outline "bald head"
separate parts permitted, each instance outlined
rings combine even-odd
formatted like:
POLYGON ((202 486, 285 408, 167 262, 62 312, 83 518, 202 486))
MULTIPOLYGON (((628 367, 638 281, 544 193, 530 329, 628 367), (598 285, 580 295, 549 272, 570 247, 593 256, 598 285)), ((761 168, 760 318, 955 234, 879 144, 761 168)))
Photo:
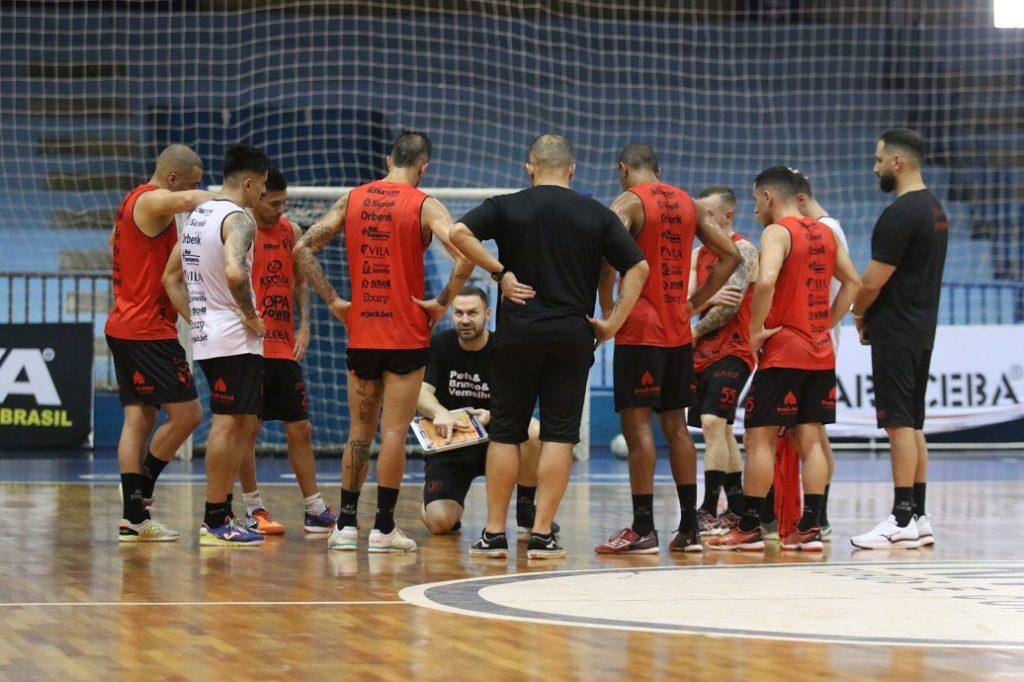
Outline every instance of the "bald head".
POLYGON ((176 173, 181 174, 190 172, 196 168, 203 169, 203 163, 199 156, 189 147, 183 144, 172 144, 164 149, 157 157, 156 170, 157 174, 176 173))
POLYGON ((574 163, 572 147, 564 137, 552 134, 544 134, 536 137, 529 150, 528 163, 540 171, 567 169, 574 163))

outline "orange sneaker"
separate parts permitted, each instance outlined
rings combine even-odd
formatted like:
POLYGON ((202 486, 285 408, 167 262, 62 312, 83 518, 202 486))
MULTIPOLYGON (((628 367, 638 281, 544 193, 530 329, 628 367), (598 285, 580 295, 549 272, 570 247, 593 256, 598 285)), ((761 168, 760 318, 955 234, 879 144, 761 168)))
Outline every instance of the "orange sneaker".
POLYGON ((785 550, 794 550, 818 552, 823 551, 823 544, 820 529, 815 527, 805 531, 801 531, 797 528, 784 539, 781 547, 785 550))
POLYGON ((284 526, 275 520, 267 510, 261 508, 253 511, 251 515, 247 513, 245 524, 248 529, 253 530, 263 535, 280 535, 284 534, 285 530, 284 526))
POLYGON ((728 531, 725 535, 711 537, 707 541, 708 549, 722 551, 763 551, 765 547, 764 541, 759 528, 745 533, 737 526, 728 531))

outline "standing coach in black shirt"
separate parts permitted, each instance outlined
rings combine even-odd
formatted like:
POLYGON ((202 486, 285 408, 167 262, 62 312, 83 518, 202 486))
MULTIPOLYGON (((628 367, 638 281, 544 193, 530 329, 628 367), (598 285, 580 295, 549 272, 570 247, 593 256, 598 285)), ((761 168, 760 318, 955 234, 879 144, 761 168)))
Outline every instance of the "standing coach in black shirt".
POLYGON ((499 281, 504 300, 499 303, 494 353, 490 442, 487 459, 488 524, 470 552, 473 556, 507 557, 506 517, 519 466, 519 444, 527 440, 527 430, 536 401, 540 400, 541 443, 535 517, 526 555, 532 559, 564 557, 565 552, 552 535, 551 524, 566 488, 572 465, 572 445, 578 442, 585 392, 595 344, 612 338, 637 301, 649 271, 641 251, 614 213, 603 205, 568 188, 575 171, 571 147, 563 137, 548 134, 539 136, 531 145, 526 166, 532 187, 514 194, 494 197, 468 213, 451 233, 455 247, 499 281), (619 299, 610 316, 602 320, 592 318, 603 260, 623 274, 619 299), (495 239, 499 254, 496 260, 480 242, 495 239))
POLYGON ((883 192, 896 192, 897 198, 883 211, 872 233, 872 258, 863 275, 863 287, 854 304, 853 313, 863 343, 871 345, 875 403, 878 427, 886 430, 890 443, 895 494, 892 515, 870 532, 851 538, 855 547, 866 549, 911 549, 934 544, 932 529, 924 508, 928 454, 924 435, 925 401, 947 245, 948 222, 942 205, 924 184, 921 171, 926 141, 912 130, 896 129, 885 132, 877 143, 875 169, 883 192))

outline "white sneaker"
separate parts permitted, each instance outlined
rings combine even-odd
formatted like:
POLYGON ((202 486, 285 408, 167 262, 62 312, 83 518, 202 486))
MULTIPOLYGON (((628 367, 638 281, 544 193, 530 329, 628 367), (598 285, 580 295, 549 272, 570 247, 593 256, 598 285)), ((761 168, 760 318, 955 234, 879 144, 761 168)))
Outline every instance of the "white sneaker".
POLYGON ((368 551, 372 553, 404 553, 414 551, 418 548, 415 541, 409 538, 396 526, 390 533, 386 534, 375 528, 371 532, 369 536, 369 546, 368 551))
POLYGON ((918 549, 921 545, 918 527, 913 518, 906 527, 898 526, 894 516, 890 515, 887 519, 879 524, 870 532, 851 538, 851 543, 856 547, 863 549, 918 549))
POLYGON ((328 540, 328 550, 353 551, 357 550, 358 538, 358 529, 353 526, 346 526, 341 529, 335 528, 331 530, 328 540))
POLYGON ((180 538, 180 533, 153 519, 147 519, 138 524, 132 524, 123 518, 119 526, 119 534, 118 538, 120 542, 166 542, 175 541, 180 538))
POLYGON ((916 522, 918 529, 921 546, 934 546, 935 542, 932 528, 929 517, 926 515, 921 515, 916 518, 916 522))

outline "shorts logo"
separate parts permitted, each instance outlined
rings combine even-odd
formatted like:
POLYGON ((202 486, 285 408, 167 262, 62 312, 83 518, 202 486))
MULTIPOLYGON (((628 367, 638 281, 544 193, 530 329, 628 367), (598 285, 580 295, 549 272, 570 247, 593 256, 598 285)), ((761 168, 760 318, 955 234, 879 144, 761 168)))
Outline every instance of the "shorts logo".
POLYGON ((748 413, 753 413, 755 405, 754 395, 748 395, 745 405, 745 411, 748 413))
POLYGON ((144 376, 138 371, 133 374, 132 380, 136 393, 143 394, 153 393, 154 387, 152 384, 148 383, 144 376))
POLYGON ((214 384, 211 391, 211 398, 221 402, 230 403, 234 402, 235 395, 227 393, 228 388, 223 378, 218 378, 214 384))
POLYGON ((726 408, 734 408, 738 401, 738 390, 732 387, 724 387, 721 389, 720 400, 720 406, 726 408))
POLYGON ((650 371, 645 371, 640 380, 641 386, 635 389, 634 392, 635 396, 641 397, 660 393, 661 387, 657 385, 653 376, 650 371))
POLYGON ((428 492, 437 492, 441 490, 442 486, 442 482, 439 480, 431 480, 426 483, 428 492))
POLYGON ((193 378, 187 362, 184 358, 176 357, 174 360, 177 377, 180 384, 187 387, 192 387, 193 383, 193 378))
POLYGON ((298 381, 300 382, 295 382, 294 387, 295 391, 299 394, 301 409, 304 412, 308 411, 308 399, 304 382, 298 381))
POLYGON ((783 405, 778 407, 776 411, 778 415, 794 415, 798 413, 798 399, 792 391, 788 391, 783 400, 783 405))
POLYGON ((877 420, 881 421, 885 419, 886 417, 886 411, 881 409, 880 410, 876 410, 876 416, 877 420))
POLYGON ((830 391, 826 399, 821 401, 821 406, 826 409, 831 410, 835 409, 836 405, 837 390, 834 386, 830 391))

